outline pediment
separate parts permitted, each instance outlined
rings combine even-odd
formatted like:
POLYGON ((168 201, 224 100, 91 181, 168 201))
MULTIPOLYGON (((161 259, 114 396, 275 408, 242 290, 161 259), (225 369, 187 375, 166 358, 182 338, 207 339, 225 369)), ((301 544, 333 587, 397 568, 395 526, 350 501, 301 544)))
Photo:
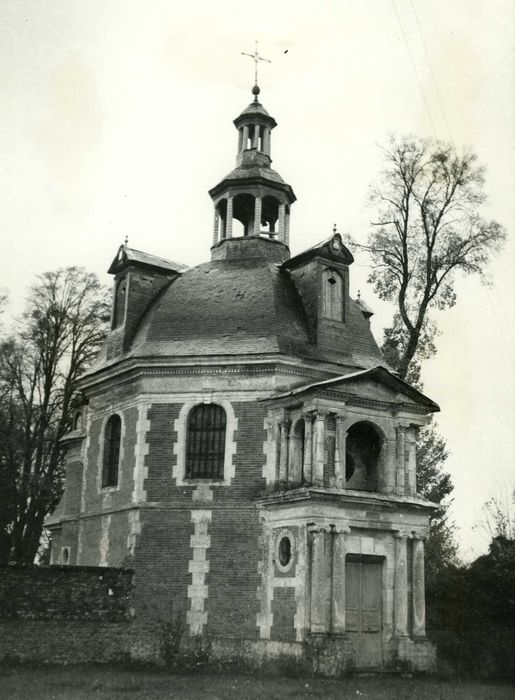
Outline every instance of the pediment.
POLYGON ((287 393, 275 396, 272 400, 284 400, 298 398, 304 395, 314 398, 319 398, 331 397, 337 399, 339 395, 342 401, 349 403, 356 401, 360 403, 384 404, 401 406, 405 409, 411 407, 415 410, 426 413, 440 411, 439 407, 435 402, 382 366, 378 366, 371 369, 355 372, 299 387, 287 393))
POLYGON ((305 263, 314 258, 319 257, 346 265, 350 265, 354 259, 352 254, 348 248, 344 244, 340 234, 335 232, 332 236, 313 247, 291 258, 282 265, 289 269, 291 269, 305 263))

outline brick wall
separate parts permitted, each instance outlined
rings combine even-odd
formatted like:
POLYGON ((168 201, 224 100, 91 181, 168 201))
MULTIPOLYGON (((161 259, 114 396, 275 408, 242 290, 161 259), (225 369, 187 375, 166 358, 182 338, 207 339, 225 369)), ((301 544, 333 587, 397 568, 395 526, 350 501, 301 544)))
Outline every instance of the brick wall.
POLYGON ((0 568, 0 620, 80 620, 112 622, 130 619, 133 571, 126 569, 96 568, 61 566, 41 567, 20 565, 0 568))
POLYGON ((142 509, 140 513, 141 534, 137 538, 133 565, 137 573, 135 579, 135 605, 137 618, 178 619, 186 622, 189 612, 206 613, 207 624, 201 630, 210 635, 257 639, 256 617, 259 607, 257 592, 260 581, 258 574, 258 540, 260 529, 257 512, 253 500, 264 488, 263 469, 265 458, 262 447, 267 436, 264 427, 265 408, 254 402, 232 402, 238 425, 234 438, 237 443, 237 450, 233 457, 234 475, 230 485, 205 485, 204 492, 200 497, 198 483, 177 483, 172 471, 177 459, 174 448, 177 438, 174 426, 182 404, 153 404, 148 413, 150 428, 147 434, 148 450, 145 460, 147 475, 144 485, 148 501, 153 507, 142 509), (199 530, 197 520, 205 515, 208 521, 204 528, 209 545, 201 552, 193 550, 199 530), (205 571, 202 587, 194 591, 194 571, 205 571))
POLYGON ((296 637, 294 625, 294 616, 296 611, 295 592, 295 588, 290 587, 286 588, 274 588, 274 592, 272 604, 273 623, 271 637, 272 641, 294 641, 296 637))

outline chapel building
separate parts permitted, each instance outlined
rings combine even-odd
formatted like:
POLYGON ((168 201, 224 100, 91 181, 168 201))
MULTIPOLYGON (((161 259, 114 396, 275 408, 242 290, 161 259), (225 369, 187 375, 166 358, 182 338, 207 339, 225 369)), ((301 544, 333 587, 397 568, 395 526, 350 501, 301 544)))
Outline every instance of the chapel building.
POLYGON ((395 375, 382 356, 370 330, 370 308, 349 296, 349 276, 353 257, 338 233, 296 256, 290 257, 290 214, 296 198, 292 189, 271 166, 271 132, 277 124, 261 104, 256 84, 252 103, 233 121, 237 131, 236 167, 209 192, 215 207, 210 261, 191 268, 122 245, 108 271, 115 277, 111 329, 98 359, 81 380, 73 431, 66 438, 66 482, 64 496, 50 522, 53 564, 91 566, 130 567, 135 570, 135 618, 162 620, 181 619, 191 637, 206 635, 222 648, 244 646, 262 654, 302 655, 313 647, 338 659, 339 668, 382 669, 402 660, 419 669, 430 668, 435 656, 425 634, 424 549, 432 506, 416 492, 416 433, 439 406, 395 375))

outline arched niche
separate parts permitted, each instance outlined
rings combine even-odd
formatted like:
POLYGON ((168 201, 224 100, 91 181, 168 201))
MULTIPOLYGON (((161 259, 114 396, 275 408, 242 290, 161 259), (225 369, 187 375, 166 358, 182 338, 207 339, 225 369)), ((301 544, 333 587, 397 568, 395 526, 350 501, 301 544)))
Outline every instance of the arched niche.
POLYGON ((368 491, 377 491, 379 483, 379 468, 383 439, 381 433, 377 427, 371 423, 364 421, 360 421, 353 424, 347 432, 346 449, 346 488, 368 491))

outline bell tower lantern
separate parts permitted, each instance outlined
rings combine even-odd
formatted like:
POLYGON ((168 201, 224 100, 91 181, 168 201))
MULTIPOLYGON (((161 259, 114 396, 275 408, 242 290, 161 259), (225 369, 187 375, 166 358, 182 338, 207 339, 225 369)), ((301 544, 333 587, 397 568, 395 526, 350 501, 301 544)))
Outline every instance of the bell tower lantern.
POLYGON ((289 257, 290 208, 296 198, 292 189, 271 166, 271 132, 277 123, 259 101, 260 89, 256 82, 252 89, 253 101, 233 122, 238 132, 237 145, 236 168, 209 191, 214 204, 213 247, 223 245, 225 241, 234 238, 266 238, 282 244, 286 247, 285 257, 289 257))

